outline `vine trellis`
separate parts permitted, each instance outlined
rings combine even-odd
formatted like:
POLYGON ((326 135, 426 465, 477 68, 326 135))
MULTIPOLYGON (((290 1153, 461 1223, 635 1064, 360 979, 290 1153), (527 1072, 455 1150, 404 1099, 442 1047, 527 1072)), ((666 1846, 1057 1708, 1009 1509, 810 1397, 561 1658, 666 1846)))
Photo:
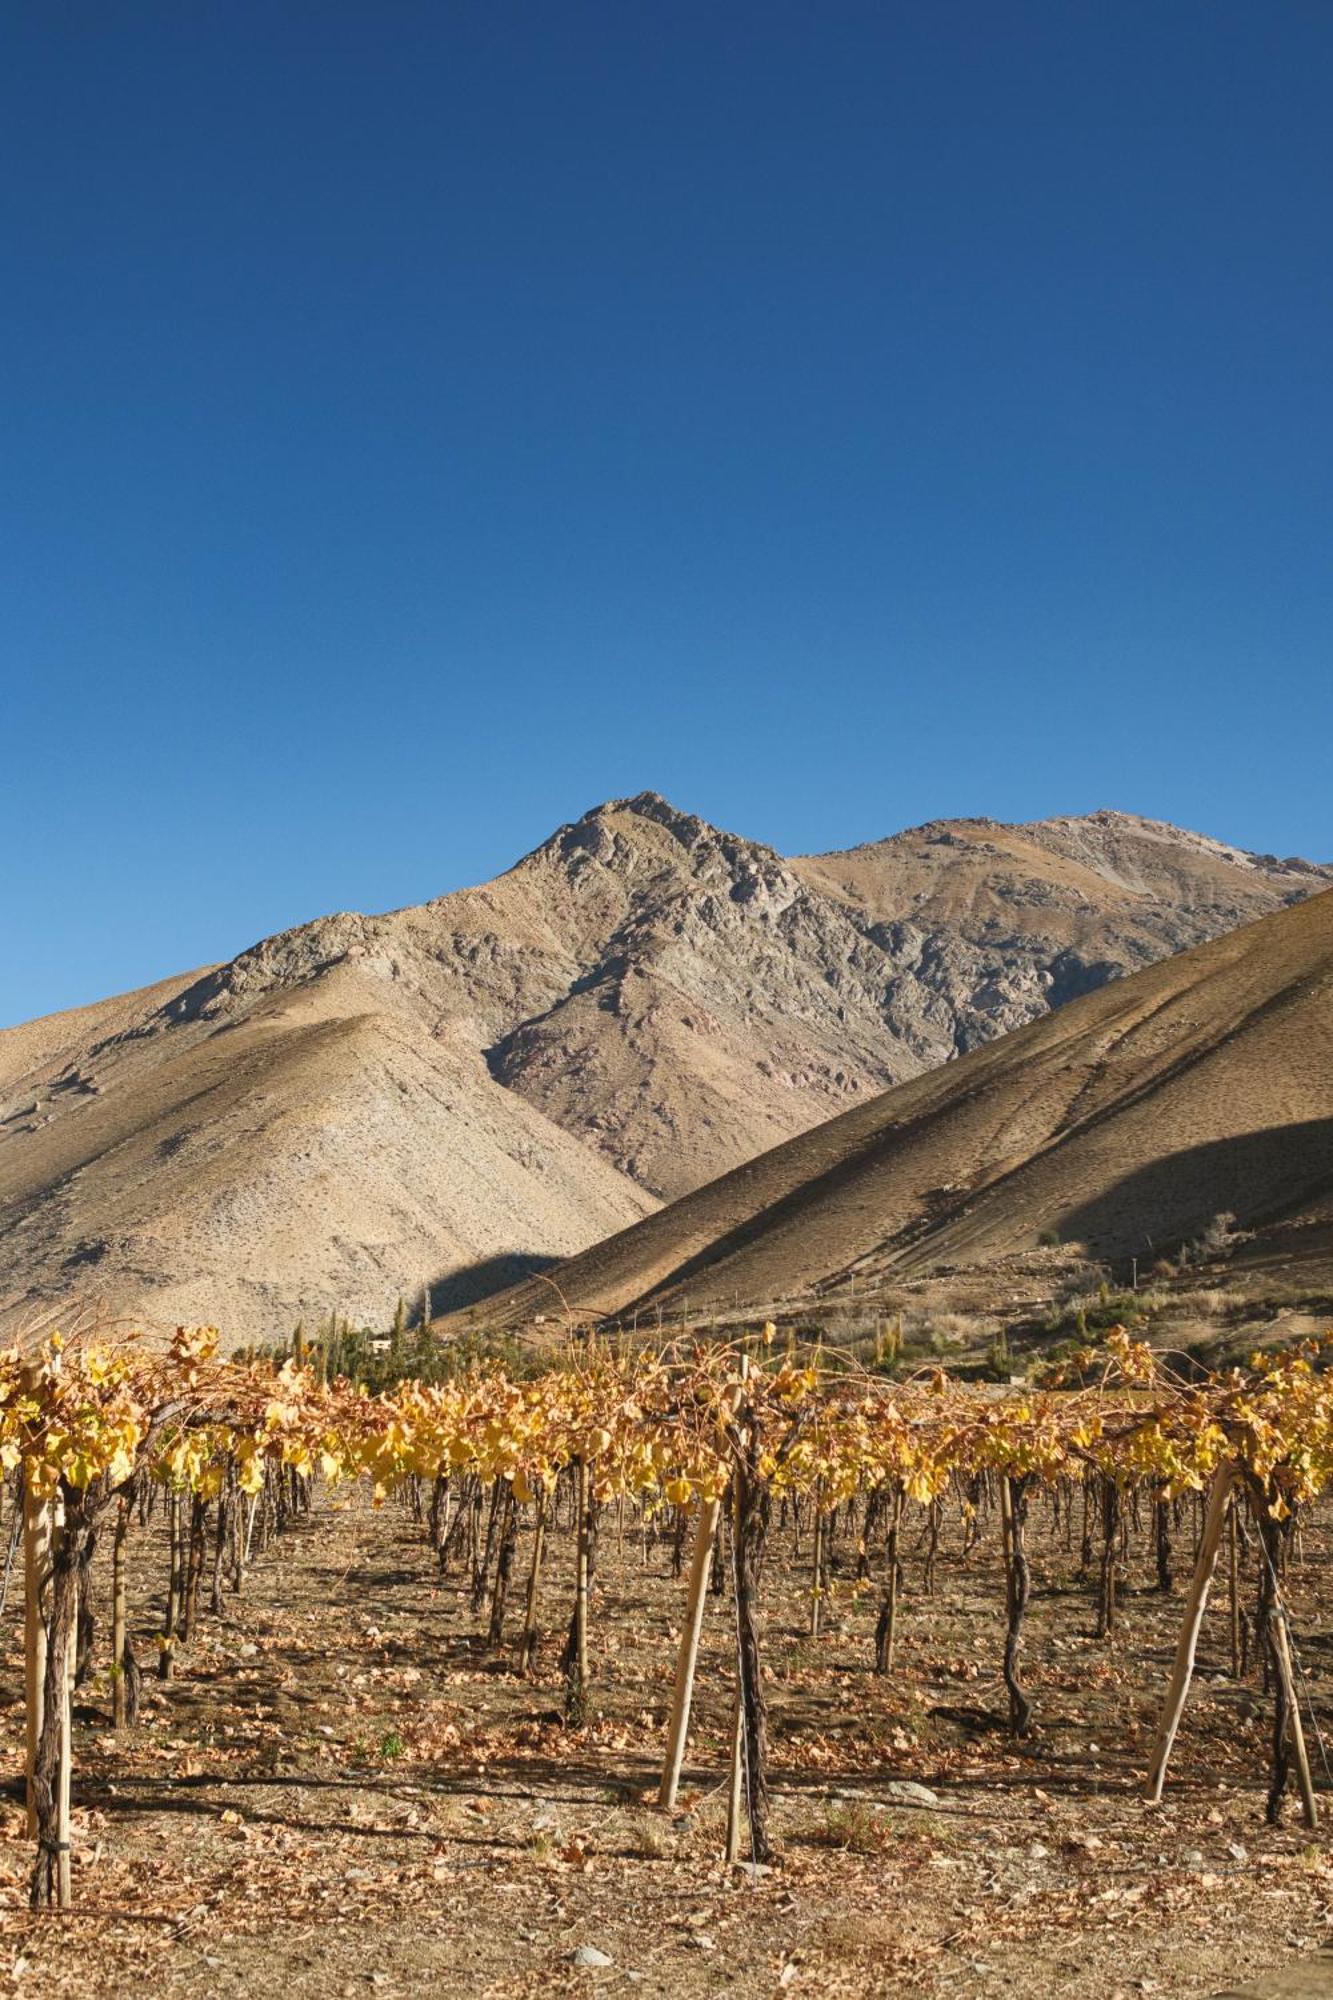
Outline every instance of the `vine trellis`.
POLYGON ((493 1645, 502 1637, 521 1516, 531 1520, 532 1546, 515 1670, 532 1670, 543 1561, 562 1522, 573 1535, 575 1590, 564 1654, 570 1722, 582 1719, 588 1697, 590 1608, 600 1521, 613 1501, 652 1525, 668 1521, 679 1568, 689 1521, 695 1525, 659 1799, 673 1806, 685 1754, 706 1592, 732 1586, 737 1683, 728 1854, 738 1855, 743 1802, 753 1861, 769 1859, 767 1717, 759 1594, 773 1514, 811 1528, 810 1633, 819 1635, 829 1541, 837 1527, 858 1534, 858 1575, 870 1578, 872 1535, 885 1536, 874 1669, 892 1672, 906 1507, 924 1509, 930 1575, 944 1497, 954 1492, 969 1523, 987 1510, 1000 1517, 1006 1612, 1003 1676, 1015 1735, 1034 1727, 1020 1663, 1031 1587, 1026 1535, 1032 1499, 1044 1494, 1069 1539, 1081 1491, 1083 1568, 1096 1568, 1098 1632, 1114 1629, 1116 1549, 1147 1499, 1160 1588, 1170 1589, 1172 1511, 1197 1494, 1200 1528, 1178 1647, 1146 1776, 1149 1797, 1159 1798, 1190 1682, 1204 1608, 1224 1542, 1229 1546, 1233 1671, 1251 1637, 1275 1696, 1270 1818, 1277 1816, 1293 1763, 1307 1823, 1317 1817, 1282 1580, 1295 1523, 1333 1482, 1333 1382, 1314 1343, 1223 1373, 1182 1377, 1120 1329, 1039 1389, 963 1385, 938 1372, 902 1383, 856 1369, 838 1357, 778 1348, 772 1327, 737 1343, 679 1342, 664 1352, 617 1353, 594 1341, 568 1347, 542 1373, 520 1379, 499 1364, 475 1363, 446 1383, 405 1382, 376 1395, 343 1380, 326 1385, 304 1366, 220 1360, 214 1331, 181 1329, 166 1352, 129 1337, 0 1352, 0 1465, 16 1486, 9 1562, 21 1537, 25 1594, 26 1775, 34 1908, 70 1903, 71 1688, 91 1646, 88 1573, 102 1523, 114 1516, 111 1668, 116 1725, 134 1722, 141 1674, 125 1616, 131 1537, 165 1495, 171 1569, 157 1671, 167 1678, 199 1612, 206 1570, 212 1609, 290 1517, 308 1511, 316 1484, 366 1480, 377 1502, 400 1493, 419 1517, 444 1569, 464 1559, 493 1645), (1242 1507, 1258 1539, 1260 1588, 1252 1621, 1239 1614, 1236 1545, 1242 1507))

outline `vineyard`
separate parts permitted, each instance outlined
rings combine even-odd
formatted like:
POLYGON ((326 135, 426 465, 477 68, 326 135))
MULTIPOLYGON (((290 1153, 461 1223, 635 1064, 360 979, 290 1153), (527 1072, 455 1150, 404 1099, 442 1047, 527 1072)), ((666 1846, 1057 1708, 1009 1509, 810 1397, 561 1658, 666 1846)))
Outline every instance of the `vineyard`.
MULTIPOLYGON (((1324 1762, 1318 1662, 1290 1602, 1322 1545, 1319 1502, 1333 1480, 1333 1379, 1312 1347, 1220 1376, 1180 1371, 1118 1331, 1040 1386, 969 1386, 936 1374, 900 1383, 817 1351, 781 1346, 769 1327, 740 1343, 621 1354, 588 1342, 529 1375, 478 1361, 443 1383, 403 1382, 376 1395, 305 1365, 221 1361, 211 1333, 182 1331, 166 1354, 131 1340, 78 1342, 0 1361, 0 1458, 12 1492, 5 1581, 23 1575, 27 1901, 33 1910, 77 1908, 75 1710, 101 1688, 129 1763, 149 1696, 186 1678, 206 1627, 243 1601, 261 1572, 276 1598, 313 1522, 365 1517, 389 1544, 408 1533, 470 1627, 468 1655, 544 1704, 524 1728, 544 1755, 602 1759, 608 1784, 644 1774, 618 1768, 625 1740, 605 1724, 600 1695, 650 1572, 675 1604, 650 1673, 662 1696, 643 1728, 655 1770, 639 1801, 702 1866, 761 1883, 786 1860, 779 1810, 797 1736, 782 1706, 794 1644, 809 1661, 859 1632, 862 1726, 800 1751, 844 1780, 881 1775, 920 1739, 903 1721, 874 1726, 875 1692, 910 1702, 913 1667, 904 1640, 959 1575, 994 1593, 993 1655, 967 1670, 998 1702, 944 1705, 950 1726, 995 1745, 1000 1769, 1041 1768, 1048 1662, 1069 1645, 1067 1594, 1079 1607, 1092 1657, 1118 1658, 1147 1598, 1172 1627, 1143 1730, 1141 1701, 1126 1699, 1120 1743, 1093 1743, 1065 1782, 1098 1794, 1104 1757, 1117 1757, 1147 1804, 1164 1798, 1213 1585, 1223 1610, 1224 1674, 1268 1703, 1265 1744, 1252 1732, 1242 1747, 1272 1826, 1291 1791, 1302 1825, 1315 1829, 1324 1762), (693 1808, 699 1758, 714 1770, 718 1819, 693 1808), (1059 1636, 1040 1578, 1060 1569, 1059 1636)), ((830 1818, 827 1836, 876 1847, 879 1824, 853 1799, 830 1818)), ((918 1805, 910 1777, 893 1777, 902 1807, 918 1805)))

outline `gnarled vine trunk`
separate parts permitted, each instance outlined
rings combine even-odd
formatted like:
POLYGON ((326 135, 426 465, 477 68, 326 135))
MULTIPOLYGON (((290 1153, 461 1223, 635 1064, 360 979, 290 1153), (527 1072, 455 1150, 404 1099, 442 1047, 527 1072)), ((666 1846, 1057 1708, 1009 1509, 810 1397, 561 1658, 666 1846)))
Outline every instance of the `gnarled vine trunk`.
POLYGON ((1025 1544, 1025 1526, 1027 1513, 1029 1480, 1026 1476, 1001 1478, 1002 1523, 1005 1559, 1007 1624, 1003 1665, 1003 1675, 1010 1702, 1010 1726, 1015 1736, 1024 1737, 1030 1733, 1033 1712, 1031 1703, 1018 1678, 1018 1663, 1022 1624, 1030 1596, 1030 1573, 1025 1544))

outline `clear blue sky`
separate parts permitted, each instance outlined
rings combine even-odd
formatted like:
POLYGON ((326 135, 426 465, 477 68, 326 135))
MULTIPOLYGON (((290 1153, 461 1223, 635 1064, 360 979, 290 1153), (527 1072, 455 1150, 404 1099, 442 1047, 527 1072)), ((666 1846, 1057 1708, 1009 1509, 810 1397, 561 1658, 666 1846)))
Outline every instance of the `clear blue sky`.
POLYGON ((1333 7, 1325 0, 1017 0, 668 6, 292 0, 44 2, 10 11, 0 35, 0 663, 3 735, 0 1022, 76 1003, 217 957, 331 908, 388 908, 489 875, 597 800, 646 787, 791 852, 847 844, 938 815, 1029 817, 1114 803, 1261 848, 1333 858, 1328 795, 1333 615, 1333 7))

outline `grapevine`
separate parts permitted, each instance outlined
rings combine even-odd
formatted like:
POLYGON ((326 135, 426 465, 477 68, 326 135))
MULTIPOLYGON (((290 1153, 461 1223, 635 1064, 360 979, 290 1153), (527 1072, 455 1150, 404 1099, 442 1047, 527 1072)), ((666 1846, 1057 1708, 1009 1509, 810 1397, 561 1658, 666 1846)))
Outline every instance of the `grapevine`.
POLYGON ((1220 1539, 1239 1494, 1257 1521, 1264 1571, 1254 1637, 1271 1658, 1277 1704, 1271 1815, 1276 1816, 1294 1752, 1308 1819, 1314 1812, 1279 1595, 1284 1543, 1300 1514, 1333 1486, 1333 1380, 1315 1343, 1220 1374, 1181 1374, 1120 1330, 1044 1384, 999 1390, 932 1374, 902 1383, 775 1346, 771 1329, 731 1346, 684 1341, 664 1351, 618 1354, 594 1342, 565 1351, 545 1373, 521 1380, 499 1364, 477 1363, 446 1383, 405 1382, 375 1395, 345 1380, 322 1384, 308 1366, 221 1359, 214 1331, 181 1329, 165 1353, 129 1336, 0 1352, 0 1466, 21 1495, 26 1596, 29 1829, 37 1846, 30 1893, 34 1906, 69 1902, 70 1683, 79 1666, 80 1608, 98 1525, 114 1510, 115 1614, 111 1662, 117 1724, 133 1722, 139 1672, 124 1618, 124 1577, 132 1528, 162 1493, 170 1513, 171 1581, 158 1670, 166 1676, 199 1613, 210 1529, 214 1536, 211 1605, 218 1610, 224 1568, 238 1589, 255 1534, 309 1508, 316 1491, 363 1481, 378 1506, 396 1496, 413 1506, 445 1569, 467 1543, 474 1600, 492 1646, 502 1644, 521 1515, 534 1527, 516 1670, 533 1666, 543 1559, 565 1493, 576 1544, 576 1592, 564 1656, 570 1725, 585 1714, 598 1523, 613 1504, 649 1524, 673 1523, 678 1564, 688 1521, 696 1526, 662 1797, 671 1803, 683 1753, 704 1589, 728 1523, 738 1667, 737 1772, 744 1772, 752 1859, 767 1860, 767 1735, 760 1604, 765 1543, 773 1517, 813 1525, 810 1633, 819 1636, 827 1523, 860 1520, 859 1574, 870 1575, 872 1534, 884 1527, 886 1557, 875 1646, 876 1671, 892 1673, 904 1510, 923 1509, 933 1537, 945 1497, 953 1494, 968 1518, 993 1505, 1001 1522, 1006 1611, 1003 1677, 1016 1736, 1035 1726, 1020 1667, 1030 1592, 1025 1523, 1035 1496, 1067 1512, 1083 1494, 1085 1564, 1099 1514, 1098 1629, 1113 1628, 1116 1545, 1126 1506, 1151 1505, 1160 1585, 1169 1589, 1171 1507, 1193 1493, 1209 1499, 1177 1663, 1149 1780, 1160 1793, 1220 1539))

